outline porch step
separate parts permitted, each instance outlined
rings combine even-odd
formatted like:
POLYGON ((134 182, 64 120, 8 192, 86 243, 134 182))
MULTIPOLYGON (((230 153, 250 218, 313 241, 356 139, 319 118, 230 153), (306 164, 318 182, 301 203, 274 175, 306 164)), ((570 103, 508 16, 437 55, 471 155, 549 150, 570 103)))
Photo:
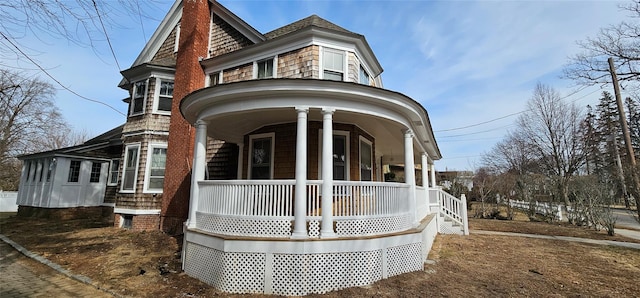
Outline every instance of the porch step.
POLYGON ((439 233, 444 234, 448 234, 463 235, 463 227, 459 224, 455 222, 453 222, 450 218, 444 217, 444 220, 440 220, 439 229, 439 233))

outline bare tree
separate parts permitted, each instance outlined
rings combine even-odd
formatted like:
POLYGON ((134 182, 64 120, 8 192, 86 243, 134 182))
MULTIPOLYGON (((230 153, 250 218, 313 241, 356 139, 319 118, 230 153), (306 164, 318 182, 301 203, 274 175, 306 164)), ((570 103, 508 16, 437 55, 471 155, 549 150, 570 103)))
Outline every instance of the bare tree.
POLYGON ((61 38, 81 46, 93 46, 95 42, 106 38, 106 28, 120 26, 116 20, 119 16, 127 16, 138 19, 152 17, 148 12, 153 10, 158 1, 120 0, 115 1, 109 0, 82 0, 60 1, 38 0, 13 0, 0 2, 0 31, 8 38, 17 40, 31 34, 40 37, 48 35, 54 38, 61 38))
MULTIPOLYGON (((38 79, 24 77, 17 72, 0 69, 0 177, 1 181, 16 181, 15 176, 19 175, 20 163, 16 161, 16 156, 24 154, 55 149, 59 148, 58 145, 68 145, 69 141, 58 144, 47 143, 54 136, 69 137, 73 135, 68 126, 58 111, 53 100, 55 90, 51 85, 38 79)), ((8 185, 2 188, 8 189, 8 185)))
POLYGON ((527 103, 527 111, 519 116, 517 121, 518 129, 537 158, 542 173, 555 180, 558 195, 566 205, 569 205, 568 190, 570 180, 583 164, 585 160, 580 126, 583 119, 582 113, 575 104, 562 101, 557 91, 550 87, 539 83, 535 88, 533 96, 527 103))
POLYGON ((608 58, 613 57, 616 67, 618 79, 622 82, 630 82, 637 83, 640 79, 640 22, 637 21, 640 16, 640 0, 633 0, 630 4, 620 7, 630 12, 632 19, 627 21, 601 29, 599 34, 594 37, 590 37, 583 41, 579 41, 578 44, 584 51, 569 58, 569 62, 564 69, 564 76, 574 80, 579 84, 586 85, 606 84, 611 82, 611 78, 609 72, 608 58))

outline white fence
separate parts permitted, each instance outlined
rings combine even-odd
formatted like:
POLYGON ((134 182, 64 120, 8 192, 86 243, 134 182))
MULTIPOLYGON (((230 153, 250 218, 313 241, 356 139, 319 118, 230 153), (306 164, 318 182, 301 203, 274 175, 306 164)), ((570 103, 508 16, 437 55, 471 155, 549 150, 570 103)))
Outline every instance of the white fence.
POLYGON ((0 212, 17 212, 18 208, 17 201, 17 192, 8 192, 0 191, 0 212))
POLYGON ((536 201, 530 202, 515 200, 501 200, 497 197, 498 203, 507 204, 514 208, 526 210, 530 210, 533 208, 536 213, 541 214, 547 216, 553 216, 557 220, 561 221, 563 219, 562 212, 562 205, 545 202, 538 202, 536 201))

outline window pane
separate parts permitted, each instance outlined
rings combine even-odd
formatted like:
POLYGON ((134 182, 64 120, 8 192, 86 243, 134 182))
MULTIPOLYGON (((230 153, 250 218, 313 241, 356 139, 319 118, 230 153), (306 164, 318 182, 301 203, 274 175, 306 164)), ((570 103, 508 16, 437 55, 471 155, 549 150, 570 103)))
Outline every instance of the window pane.
POLYGON ((111 165, 110 171, 109 182, 111 184, 116 184, 118 180, 119 166, 120 160, 118 159, 114 159, 116 160, 112 160, 111 165))
POLYGON ((323 53, 324 55, 323 59, 323 63, 324 69, 327 69, 342 72, 344 71, 344 67, 343 65, 344 61, 344 57, 342 52, 337 52, 329 50, 325 50, 323 53))
POLYGON ((325 70, 324 73, 324 79, 328 80, 343 81, 343 74, 337 72, 325 70))
POLYGON ((360 67, 360 71, 359 76, 360 82, 361 84, 370 85, 369 76, 366 72, 362 67, 360 67))
POLYGON ((56 159, 53 159, 49 160, 48 168, 47 173, 46 180, 48 183, 51 179, 52 172, 55 166, 56 159))
POLYGON ((137 98, 144 97, 144 96, 146 89, 146 82, 142 81, 143 82, 137 82, 135 85, 135 89, 134 98, 137 98))
POLYGON ((41 182, 42 182, 43 179, 44 167, 43 168, 44 164, 40 161, 38 161, 37 165, 37 169, 39 172, 39 176, 38 181, 41 182))
POLYGON ((333 178, 335 180, 346 180, 346 136, 338 135, 333 135, 333 178))
POLYGON ((149 181, 149 189, 163 189, 163 187, 164 177, 158 177, 156 178, 150 178, 149 181))
POLYGON ((145 80, 140 82, 136 82, 134 85, 134 90, 133 95, 131 101, 132 108, 131 113, 133 114, 140 113, 143 111, 144 103, 144 97, 146 90, 146 84, 145 80))
POLYGON ((273 59, 268 60, 262 61, 257 63, 258 69, 257 79, 258 78, 272 78, 273 76, 273 59))
POLYGON ((166 156, 167 148, 153 148, 152 151, 151 162, 149 172, 149 178, 148 189, 162 190, 163 186, 164 177, 166 161, 166 156))
POLYGON ((123 181, 122 190, 134 190, 136 177, 135 178, 135 173, 137 165, 138 153, 138 147, 131 147, 127 149, 125 167, 123 175, 123 181))
POLYGON ((132 147, 134 148, 129 148, 127 154, 127 162, 126 167, 129 168, 135 167, 137 163, 137 147, 132 147))
POLYGON ((128 169, 124 171, 123 185, 123 189, 126 190, 133 190, 134 188, 134 183, 135 179, 134 174, 135 176, 135 170, 132 170, 128 169))
POLYGON ((160 95, 163 96, 173 97, 173 92, 174 84, 172 81, 161 81, 160 95))
POLYGON ((79 177, 81 162, 76 160, 72 160, 70 163, 70 167, 69 171, 68 182, 77 182, 79 181, 79 177))
POLYGON ((143 110, 143 99, 141 98, 137 99, 133 99, 132 102, 133 107, 132 110, 132 114, 141 113, 143 110))
POLYGON ((90 181, 91 183, 95 183, 100 182, 100 176, 102 163, 93 162, 90 176, 90 181))
POLYGON ((372 150, 371 145, 366 142, 362 141, 360 143, 360 161, 361 181, 372 181, 372 150))
POLYGON ((172 99, 171 97, 166 97, 160 96, 159 99, 158 106, 158 110, 165 111, 171 111, 172 99))
POLYGON ((220 84, 219 83, 219 77, 220 79, 219 73, 215 73, 210 76, 210 85, 213 86, 220 84))
POLYGON ((271 179, 271 138, 261 138, 259 139, 253 139, 252 143, 251 164, 251 179, 271 179))

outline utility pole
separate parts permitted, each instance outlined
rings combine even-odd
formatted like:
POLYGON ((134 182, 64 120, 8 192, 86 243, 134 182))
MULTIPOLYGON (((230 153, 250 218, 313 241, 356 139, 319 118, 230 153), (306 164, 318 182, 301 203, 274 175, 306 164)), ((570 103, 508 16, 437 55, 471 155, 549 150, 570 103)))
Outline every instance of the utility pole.
POLYGON ((614 88, 617 106, 618 108, 620 121, 623 132, 624 139, 631 168, 631 184, 630 191, 635 199, 638 216, 640 219, 640 181, 637 172, 637 166, 626 119, 626 116, 622 102, 619 85, 612 57, 608 58, 609 68, 612 77, 612 81, 614 88))

